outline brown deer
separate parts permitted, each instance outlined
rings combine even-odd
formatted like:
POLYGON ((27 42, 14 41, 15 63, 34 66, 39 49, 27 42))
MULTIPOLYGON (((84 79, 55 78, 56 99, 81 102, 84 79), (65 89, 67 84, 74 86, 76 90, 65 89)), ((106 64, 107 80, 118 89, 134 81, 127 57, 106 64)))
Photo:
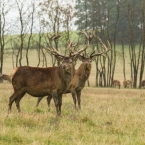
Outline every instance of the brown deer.
POLYGON ((124 83, 123 84, 124 88, 130 88, 128 87, 132 88, 132 81, 130 80, 126 80, 122 82, 124 83))
MULTIPOLYGON (((74 76, 69 85, 67 88, 65 93, 71 93, 72 95, 72 97, 74 102, 75 110, 76 108, 76 101, 78 101, 78 106, 80 110, 81 108, 81 92, 84 87, 86 82, 89 77, 91 70, 91 64, 93 60, 94 60, 96 56, 99 56, 105 54, 110 50, 110 45, 108 41, 109 47, 109 48, 106 47, 101 40, 102 39, 99 39, 102 44, 102 45, 104 48, 106 50, 100 53, 94 54, 96 52, 94 52, 88 57, 87 57, 80 55, 79 58, 82 62, 78 69, 75 72, 74 76), (76 98, 77 96, 77 100, 76 98)), ((47 102, 48 106, 50 106, 50 102, 52 98, 52 97, 50 94, 47 98, 47 102)), ((39 97, 41 98, 38 98, 37 105, 35 106, 38 106, 40 101, 41 101, 43 97, 39 97)))
POLYGON ((7 80, 7 81, 11 82, 11 80, 10 76, 4 74, 1 76, 0 77, 1 82, 3 82, 3 80, 7 80))
POLYGON ((51 37, 49 37, 48 36, 51 48, 45 48, 50 51, 51 51, 51 53, 61 60, 61 65, 59 66, 50 67, 42 68, 26 66, 21 66, 17 68, 14 72, 12 76, 12 84, 14 89, 14 93, 11 96, 9 100, 9 105, 8 114, 11 110, 11 108, 14 100, 19 113, 21 111, 20 106, 20 101, 26 93, 35 97, 40 97, 44 96, 51 95, 54 101, 56 109, 57 115, 61 115, 62 96, 73 77, 75 69, 74 68, 75 63, 77 56, 87 48, 92 38, 91 34, 90 36, 84 31, 81 32, 86 36, 87 40, 86 44, 83 47, 83 48, 74 53, 70 53, 70 55, 66 56, 57 51, 55 47, 51 44, 53 40, 58 38, 58 36, 54 35, 51 37))
POLYGON ((113 80, 112 83, 113 88, 114 87, 118 87, 120 90, 121 83, 120 85, 120 81, 116 80, 113 80))
POLYGON ((145 80, 142 80, 141 82, 141 86, 142 88, 145 87, 145 80))

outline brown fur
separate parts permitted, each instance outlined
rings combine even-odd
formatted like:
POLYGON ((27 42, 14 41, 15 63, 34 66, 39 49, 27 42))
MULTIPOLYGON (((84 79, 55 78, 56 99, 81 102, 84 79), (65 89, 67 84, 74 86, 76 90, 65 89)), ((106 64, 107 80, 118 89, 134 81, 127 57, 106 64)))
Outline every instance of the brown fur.
MULTIPOLYGON (((111 47, 109 41, 108 42, 108 47, 109 45, 108 49, 105 44, 103 44, 102 40, 99 38, 98 38, 101 43, 103 48, 104 48, 104 51, 96 54, 95 53, 94 55, 95 51, 91 54, 89 58, 85 58, 84 56, 78 55, 80 56, 80 60, 82 60, 82 64, 80 66, 75 72, 74 76, 69 85, 68 88, 67 88, 65 93, 71 93, 74 101, 75 107, 76 109, 76 97, 77 95, 78 104, 79 108, 81 108, 80 104, 81 100, 80 101, 81 94, 81 90, 84 88, 86 80, 88 79, 90 74, 91 69, 91 65, 92 59, 93 61, 95 57, 98 56, 106 54, 110 49, 111 51, 111 47)), ((50 94, 47 98, 48 107, 49 105, 50 107, 50 102, 52 97, 50 94)), ((39 103, 43 97, 39 98, 38 98, 37 104, 36 107, 37 107, 39 103)))
POLYGON ((123 81, 123 84, 124 88, 130 88, 128 87, 132 88, 132 81, 128 80, 124 80, 126 81, 123 81))
MULTIPOLYGON (((80 60, 82 60, 82 64, 79 67, 75 72, 74 76, 69 85, 64 93, 64 94, 67 93, 71 93, 72 95, 75 107, 76 109, 76 97, 77 95, 78 106, 80 110, 81 108, 81 104, 80 106, 81 101, 80 96, 81 98, 81 92, 84 87, 86 82, 89 77, 91 69, 91 63, 94 58, 94 57, 85 58, 84 56, 80 56, 80 60)), ((48 106, 50 106, 50 102, 52 98, 52 97, 50 94, 47 98, 47 102, 48 106)), ((38 106, 43 97, 39 97, 37 103, 36 107, 37 106, 38 106)))
POLYGON ((141 83, 141 87, 145 87, 145 80, 142 80, 141 83))
POLYGON ((81 108, 81 92, 84 87, 86 82, 88 79, 90 75, 91 69, 91 64, 92 60, 91 58, 87 58, 83 57, 82 60, 83 61, 79 68, 75 71, 75 74, 71 82, 70 81, 70 85, 68 87, 66 92, 69 91, 67 92, 71 92, 73 99, 75 107, 76 109, 76 98, 77 96, 78 106, 80 110, 81 108))
POLYGON ((120 89, 121 86, 120 81, 116 80, 113 80, 112 83, 113 88, 114 87, 118 87, 120 89))
POLYGON ((62 98, 62 94, 64 93, 72 78, 74 73, 74 63, 72 63, 72 58, 68 57, 65 57, 63 60, 61 65, 57 67, 38 68, 38 67, 21 66, 14 70, 14 72, 12 76, 12 84, 14 89, 14 93, 12 95, 9 100, 9 113, 11 110, 11 108, 14 101, 15 101, 17 108, 19 112, 21 111, 20 106, 20 101, 25 94, 27 93, 35 97, 40 97, 48 95, 52 95, 53 98, 55 103, 57 114, 58 115, 62 114, 61 113, 62 98))
POLYGON ((11 82, 10 76, 4 74, 1 76, 0 77, 1 82, 3 82, 3 80, 7 80, 7 81, 11 82))
POLYGON ((8 75, 4 74, 0 76, 0 81, 3 82, 3 80, 8 80, 6 81, 12 82, 12 79, 16 71, 17 71, 18 67, 14 69, 10 75, 8 75))

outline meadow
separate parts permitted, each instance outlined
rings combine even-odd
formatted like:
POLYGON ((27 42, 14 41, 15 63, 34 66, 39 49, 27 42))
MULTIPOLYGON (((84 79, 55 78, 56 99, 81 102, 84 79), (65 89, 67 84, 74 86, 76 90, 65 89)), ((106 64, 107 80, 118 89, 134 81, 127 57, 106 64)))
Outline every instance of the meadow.
POLYGON ((44 98, 37 109, 35 107, 37 99, 26 94, 21 103, 22 112, 18 114, 15 104, 13 104, 12 111, 7 117, 8 103, 9 97, 13 92, 11 84, 5 83, 0 85, 0 127, 0 144, 7 145, 49 145, 115 145, 145 145, 145 130, 144 126, 145 114, 144 116, 145 108, 145 93, 144 89, 128 89, 106 88, 102 88, 86 87, 82 92, 82 110, 75 110, 74 108, 72 99, 70 94, 65 95, 63 96, 62 115, 61 117, 56 117, 55 105, 52 100, 50 109, 47 108, 46 98, 44 98))
MULTIPOLYGON (((37 98, 26 95, 24 97, 21 101, 21 106, 22 112, 18 114, 15 104, 13 104, 11 114, 7 115, 8 109, 8 105, 9 97, 12 95, 13 91, 12 85, 6 81, 0 85, 0 144, 5 145, 69 145, 136 145, 145 145, 145 130, 144 126, 145 114, 145 89, 124 89, 121 85, 121 89, 115 88, 104 88, 94 87, 95 81, 95 64, 93 63, 92 71, 89 80, 92 87, 85 87, 82 92, 82 110, 75 110, 73 105, 73 101, 71 95, 69 94, 63 96, 62 113, 62 117, 56 117, 56 113, 55 108, 53 101, 51 102, 51 106, 49 109, 46 102, 46 97, 42 101, 37 109, 36 106, 37 98)), ((11 57, 6 57, 4 63, 4 68, 3 73, 10 74, 13 68, 12 67, 11 57)), ((120 67, 122 64, 121 60, 118 60, 115 74, 115 78, 118 78, 122 83, 123 79, 122 68, 120 67)), ((31 56, 30 65, 34 67, 37 62, 36 56, 38 55, 33 50, 30 54, 31 56)), ((128 78, 130 75, 129 68, 126 68, 128 78)), ((76 67, 80 64, 78 63, 76 67)))

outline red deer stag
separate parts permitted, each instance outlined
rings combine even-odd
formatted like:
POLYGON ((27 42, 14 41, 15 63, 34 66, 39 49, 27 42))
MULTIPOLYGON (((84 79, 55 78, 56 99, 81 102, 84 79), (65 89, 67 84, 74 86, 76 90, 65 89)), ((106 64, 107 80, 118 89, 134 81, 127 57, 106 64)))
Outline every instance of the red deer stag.
POLYGON ((120 85, 120 81, 116 80, 113 80, 112 83, 113 88, 114 87, 118 87, 120 90, 121 83, 120 85))
MULTIPOLYGON (((80 110, 81 108, 81 92, 84 87, 86 82, 89 77, 91 70, 91 64, 93 60, 94 60, 96 56, 99 56, 105 54, 110 50, 110 45, 108 41, 109 47, 109 48, 106 47, 101 40, 102 39, 99 39, 102 45, 105 50, 106 51, 104 51, 100 53, 94 54, 96 52, 94 52, 88 57, 87 57, 80 55, 79 58, 82 62, 78 69, 75 72, 74 76, 64 94, 67 93, 71 93, 72 95, 72 97, 74 102, 75 110, 76 108, 76 101, 78 101, 78 106, 80 110), (76 98, 77 96, 77 100, 76 98)), ((47 102, 48 106, 50 106, 50 102, 52 98, 52 97, 50 94, 47 98, 47 102)), ((38 107, 39 103, 43 97, 39 97, 37 103, 36 107, 37 105, 38 107)))
POLYGON ((124 80, 126 81, 123 81, 123 84, 124 88, 130 88, 128 87, 132 88, 132 81, 128 80, 124 80))
POLYGON ((53 40, 58 38, 58 36, 54 35, 51 37, 49 37, 49 41, 51 48, 47 48, 51 53, 57 57, 61 58, 62 62, 60 66, 49 67, 43 68, 34 67, 26 66, 21 66, 17 68, 13 74, 12 79, 12 84, 14 89, 14 93, 11 96, 9 100, 9 106, 8 113, 10 113, 13 102, 15 101, 18 112, 20 112, 21 111, 20 106, 20 101, 26 93, 35 97, 40 97, 50 95, 52 96, 55 104, 56 110, 58 117, 61 113, 62 97, 62 95, 66 89, 70 82, 74 74, 74 64, 76 60, 76 57, 87 48, 92 37, 90 34, 90 36, 84 31, 81 32, 86 36, 87 40, 86 44, 83 47, 83 48, 74 53, 72 53, 68 56, 66 56, 57 51, 55 47, 51 44, 53 40))

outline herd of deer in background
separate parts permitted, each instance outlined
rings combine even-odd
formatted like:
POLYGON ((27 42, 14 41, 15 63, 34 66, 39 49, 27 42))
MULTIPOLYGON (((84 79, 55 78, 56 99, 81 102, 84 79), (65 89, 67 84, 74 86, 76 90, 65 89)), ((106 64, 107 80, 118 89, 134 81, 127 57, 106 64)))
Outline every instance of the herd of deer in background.
MULTIPOLYGON (((61 36, 55 35, 54 35, 50 37, 48 35, 49 45, 50 43, 50 48, 45 47, 46 50, 51 52, 51 54, 61 61, 61 62, 60 66, 48 67, 44 68, 25 66, 20 66, 14 69, 12 73, 9 75, 4 75, 6 74, 1 75, 0 80, 9 80, 12 84, 14 91, 14 93, 10 96, 9 100, 9 104, 8 113, 10 113, 13 102, 15 102, 18 112, 21 112, 20 103, 20 101, 26 93, 30 95, 38 98, 37 105, 35 106, 38 106, 41 100, 46 96, 47 96, 47 100, 48 106, 50 106, 50 102, 52 98, 53 98, 56 110, 57 116, 61 115, 62 97, 62 95, 67 93, 71 93, 74 102, 74 106, 76 110, 77 108, 76 101, 78 104, 78 108, 81 109, 81 92, 85 85, 85 83, 89 77, 91 70, 91 63, 95 58, 95 57, 103 55, 107 53, 111 48, 109 42, 108 43, 108 47, 104 44, 100 38, 98 38, 101 44, 104 51, 97 53, 94 52, 89 55, 91 56, 87 57, 80 54, 85 51, 89 45, 90 42, 93 38, 93 34, 88 34, 87 32, 83 31, 82 32, 86 38, 86 42, 84 46, 79 50, 75 52, 72 49, 72 48, 74 44, 72 41, 67 47, 69 51, 69 55, 67 56, 62 54, 54 47, 52 43, 54 40, 59 38, 61 36), (75 66, 77 59, 81 60, 82 62, 78 69, 75 69, 75 66)), ((129 80, 123 82, 124 87, 127 88, 132 87, 132 82, 129 80)), ((112 85, 112 86, 120 88, 121 84, 118 80, 113 80, 112 85)), ((145 86, 145 80, 141 85, 145 86)))
MULTIPOLYGON (((123 83, 123 87, 126 88, 132 88, 133 86, 133 82, 130 80, 124 80, 123 83)), ((113 80, 112 83, 112 87, 118 87, 120 90, 121 84, 119 80, 113 80)), ((145 87, 145 80, 141 81, 141 86, 142 88, 145 87)))

